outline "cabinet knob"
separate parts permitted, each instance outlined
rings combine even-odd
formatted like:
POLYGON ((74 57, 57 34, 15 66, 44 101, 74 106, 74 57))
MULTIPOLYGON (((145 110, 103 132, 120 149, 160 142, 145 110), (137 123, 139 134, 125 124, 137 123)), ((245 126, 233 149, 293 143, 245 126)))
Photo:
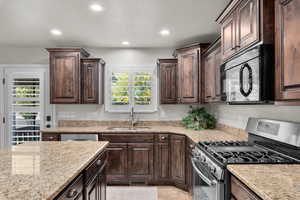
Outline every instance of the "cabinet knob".
POLYGON ((52 136, 50 136, 49 139, 52 140, 55 138, 52 136))
POLYGON ((191 144, 188 146, 192 149, 195 147, 193 146, 195 145, 191 144))
POLYGON ((68 198, 74 198, 77 194, 78 193, 76 189, 73 189, 69 190, 69 191, 66 196, 68 198))
POLYGON ((162 136, 161 139, 164 140, 167 138, 164 136, 162 136))
POLYGON ((100 161, 102 160, 97 160, 96 165, 100 166, 102 162, 100 161))

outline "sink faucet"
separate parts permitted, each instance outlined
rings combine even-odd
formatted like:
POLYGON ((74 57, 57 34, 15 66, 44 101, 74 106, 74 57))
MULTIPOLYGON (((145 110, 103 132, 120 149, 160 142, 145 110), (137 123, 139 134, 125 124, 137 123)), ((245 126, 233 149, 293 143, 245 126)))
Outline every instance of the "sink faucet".
POLYGON ((129 121, 131 122, 130 126, 131 124, 131 128, 135 128, 134 127, 137 122, 134 115, 135 115, 134 108, 132 105, 130 113, 130 117, 129 121))

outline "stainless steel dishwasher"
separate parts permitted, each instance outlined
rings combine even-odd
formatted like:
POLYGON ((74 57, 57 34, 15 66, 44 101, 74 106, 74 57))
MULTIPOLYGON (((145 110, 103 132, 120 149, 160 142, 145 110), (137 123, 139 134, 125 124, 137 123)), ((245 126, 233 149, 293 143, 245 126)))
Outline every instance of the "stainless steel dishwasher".
POLYGON ((62 134, 61 137, 61 141, 98 141, 98 134, 62 134))

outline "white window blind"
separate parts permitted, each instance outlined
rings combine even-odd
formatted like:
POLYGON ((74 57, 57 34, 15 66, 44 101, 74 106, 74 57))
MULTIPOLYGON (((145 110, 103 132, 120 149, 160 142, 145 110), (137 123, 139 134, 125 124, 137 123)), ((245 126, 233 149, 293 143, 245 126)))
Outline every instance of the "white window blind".
POLYGON ((8 99, 8 128, 12 145, 19 144, 28 141, 40 141, 40 131, 41 125, 43 118, 43 105, 44 101, 43 96, 43 76, 40 74, 14 73, 9 76, 7 83, 8 99))
POLYGON ((156 72, 153 68, 149 67, 148 69, 140 68, 135 68, 125 69, 121 67, 117 69, 113 68, 109 70, 107 74, 108 80, 106 81, 108 90, 106 94, 106 100, 105 104, 106 106, 106 110, 110 112, 129 112, 132 106, 133 108, 134 106, 135 112, 152 112, 156 111, 157 103, 157 85, 156 72))

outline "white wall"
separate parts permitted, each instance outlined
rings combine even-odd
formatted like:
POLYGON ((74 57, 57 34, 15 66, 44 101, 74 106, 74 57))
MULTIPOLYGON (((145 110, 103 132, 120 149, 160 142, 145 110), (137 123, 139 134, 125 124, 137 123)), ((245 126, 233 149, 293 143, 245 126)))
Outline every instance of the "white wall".
POLYGON ((211 105, 207 106, 208 110, 214 114, 218 120, 219 123, 225 124, 233 127, 245 129, 248 118, 251 117, 267 118, 272 119, 292 121, 300 122, 300 106, 286 106, 264 105, 238 105, 216 104, 211 105))
MULTIPOLYGON (((106 61, 107 65, 122 65, 126 66, 131 65, 135 66, 139 65, 143 66, 148 65, 156 65, 157 58, 170 58, 173 52, 173 49, 167 48, 137 48, 133 49, 121 48, 85 48, 91 53, 91 57, 98 57, 102 58, 106 61)), ((56 105, 56 120, 128 120, 128 114, 124 114, 108 113, 104 111, 104 106, 100 105, 56 105)), ((36 47, 0 47, 0 64, 48 64, 48 53, 44 48, 36 47)), ((146 114, 139 114, 137 117, 141 120, 180 120, 186 114, 189 109, 189 105, 159 105, 158 112, 146 114)))

